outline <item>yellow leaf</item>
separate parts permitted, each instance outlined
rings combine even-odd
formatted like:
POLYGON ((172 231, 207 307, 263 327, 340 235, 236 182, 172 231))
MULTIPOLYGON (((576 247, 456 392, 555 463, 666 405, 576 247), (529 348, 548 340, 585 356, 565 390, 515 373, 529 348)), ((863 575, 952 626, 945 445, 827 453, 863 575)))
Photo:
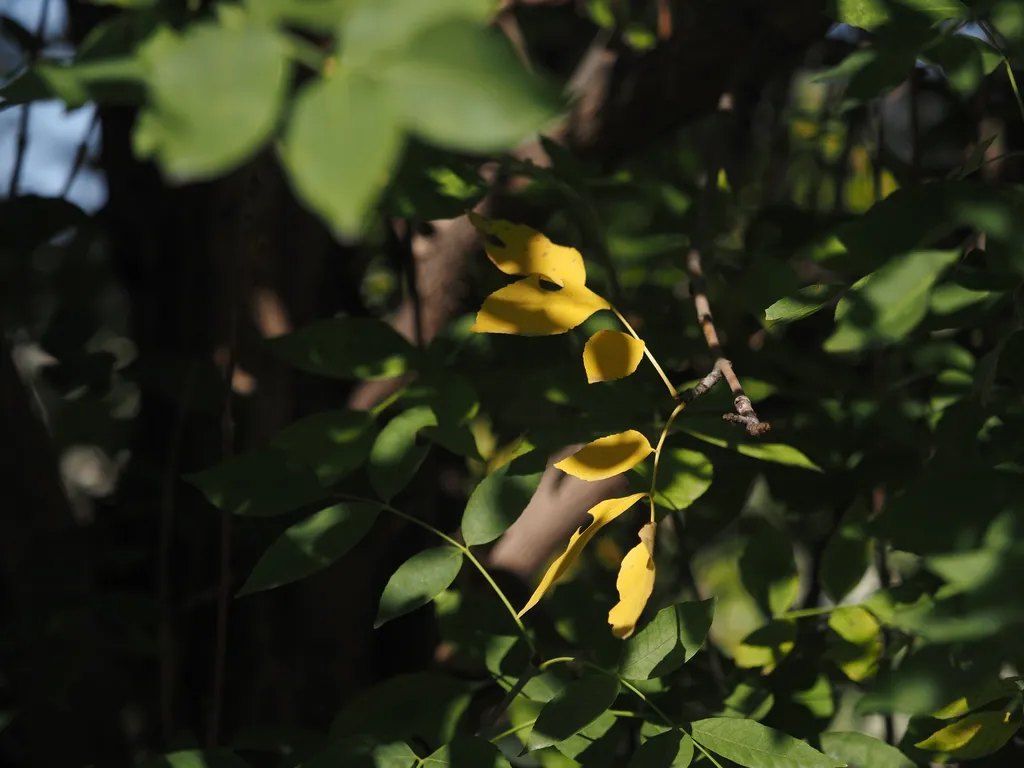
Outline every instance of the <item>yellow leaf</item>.
POLYGON ((625 432, 612 435, 591 442, 572 455, 558 462, 553 466, 571 475, 589 481, 605 479, 622 473, 635 466, 649 455, 653 450, 645 435, 635 430, 630 430, 625 432))
POLYGON ((485 240, 485 250, 491 261, 503 272, 510 275, 541 275, 562 286, 584 286, 586 277, 585 268, 582 257, 576 249, 554 244, 547 237, 527 226, 502 220, 489 220, 471 211, 468 216, 475 229, 490 237, 485 240))
POLYGON ((569 285, 558 290, 547 290, 540 285, 540 275, 532 275, 495 291, 485 300, 470 331, 481 333, 495 333, 537 336, 561 334, 579 325, 597 311, 611 308, 607 301, 581 284, 569 285))
POLYGON ((542 597, 575 562, 586 545, 599 530, 625 512, 641 498, 646 497, 646 493, 638 493, 625 497, 615 498, 602 501, 589 510, 588 514, 593 518, 589 525, 573 534, 564 552, 554 561, 545 574, 537 588, 527 603, 518 615, 521 617, 539 602, 542 597))
POLYGON ((589 383, 608 381, 625 377, 633 373, 637 368, 644 354, 645 343, 628 334, 610 330, 602 330, 595 333, 586 343, 583 353, 583 359, 589 383))
POLYGON ((642 612, 652 593, 655 579, 654 542, 656 527, 654 523, 647 523, 639 532, 640 543, 628 552, 622 561, 616 584, 620 602, 609 611, 608 620, 614 635, 619 639, 625 639, 632 635, 642 612))
POLYGON ((943 728, 915 745, 921 749, 946 753, 951 757, 960 760, 976 759, 997 751, 1004 746, 1019 728, 1021 724, 1020 720, 1010 719, 1007 712, 991 711, 971 714, 956 722, 943 728))

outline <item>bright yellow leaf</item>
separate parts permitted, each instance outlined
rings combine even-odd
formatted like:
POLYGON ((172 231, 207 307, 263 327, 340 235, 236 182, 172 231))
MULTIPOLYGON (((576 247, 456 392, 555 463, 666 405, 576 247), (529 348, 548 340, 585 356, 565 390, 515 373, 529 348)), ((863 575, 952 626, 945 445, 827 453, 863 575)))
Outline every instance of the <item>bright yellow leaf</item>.
POLYGON ((539 275, 532 275, 502 288, 496 291, 486 298, 470 331, 481 333, 517 334, 531 336, 539 336, 560 334, 578 326, 597 311, 611 308, 607 301, 581 284, 569 285, 558 290, 547 290, 541 286, 539 275))
POLYGON ((554 244, 542 234, 527 226, 502 220, 489 220, 471 211, 468 215, 474 227, 486 236, 485 249, 490 260, 503 272, 510 275, 541 275, 562 286, 584 286, 586 277, 585 268, 582 257, 576 249, 554 244))
POLYGON ((539 602, 543 596, 565 573, 576 561, 584 548, 599 530, 625 512, 640 499, 648 495, 642 492, 625 497, 603 500, 587 512, 593 518, 588 526, 574 533, 565 550, 550 566, 532 596, 518 615, 521 617, 539 602))
POLYGON ((640 543, 628 552, 622 561, 616 583, 620 601, 609 611, 608 620, 614 635, 620 639, 625 639, 632 635, 642 612, 652 593, 655 579, 654 542, 656 527, 654 523, 646 523, 639 532, 640 543))
POLYGON ((1011 719, 1007 712, 991 711, 971 714, 956 722, 943 728, 915 745, 921 749, 945 753, 958 760, 975 759, 993 753, 1003 747, 1020 727, 1021 723, 1019 719, 1011 719))
POLYGON ((584 347, 583 358, 589 383, 608 381, 625 377, 633 373, 637 368, 644 355, 645 342, 623 332, 608 330, 600 330, 589 339, 584 347))
POLYGON ((630 430, 625 432, 608 436, 591 442, 572 455, 556 463, 555 467, 569 474, 584 480, 593 481, 609 478, 627 471, 645 459, 653 450, 647 438, 641 433, 635 430, 630 430))

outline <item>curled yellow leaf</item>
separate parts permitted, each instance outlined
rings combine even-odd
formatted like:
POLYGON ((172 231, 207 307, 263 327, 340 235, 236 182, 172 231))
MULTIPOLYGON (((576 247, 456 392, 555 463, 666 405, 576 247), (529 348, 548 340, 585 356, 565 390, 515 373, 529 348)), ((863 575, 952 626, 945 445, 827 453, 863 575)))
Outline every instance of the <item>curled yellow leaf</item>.
POLYGON ((539 602, 543 596, 565 573, 579 557, 584 548, 599 530, 625 512, 641 498, 646 497, 646 493, 637 493, 629 496, 604 500, 593 507, 588 513, 592 518, 590 524, 574 533, 565 550, 550 566, 530 599, 518 615, 521 617, 539 602))
POLYGON ((595 333, 586 343, 583 353, 584 364, 589 383, 608 381, 625 377, 633 373, 637 368, 644 354, 645 343, 628 334, 610 330, 602 330, 595 333))
POLYGON ((542 234, 527 226, 502 220, 489 220, 471 211, 468 216, 475 229, 489 237, 485 241, 485 251, 492 262, 503 272, 510 275, 541 275, 562 286, 584 286, 586 277, 584 262, 579 252, 575 249, 555 244, 542 234))
POLYGON ((572 455, 556 463, 555 467, 569 474, 584 480, 593 481, 609 478, 627 471, 645 459, 653 450, 647 438, 635 429, 612 435, 591 442, 572 455))
POLYGON ((569 284, 558 290, 547 290, 540 285, 540 275, 532 275, 495 291, 485 300, 470 331, 481 333, 516 334, 531 336, 539 336, 560 334, 578 326, 598 310, 611 308, 607 301, 581 284, 575 285, 569 284))
POLYGON ((632 635, 642 612, 652 594, 655 578, 654 543, 656 528, 655 523, 646 523, 639 532, 640 543, 630 550, 622 560, 616 583, 620 601, 609 611, 608 620, 614 635, 619 639, 625 639, 632 635))

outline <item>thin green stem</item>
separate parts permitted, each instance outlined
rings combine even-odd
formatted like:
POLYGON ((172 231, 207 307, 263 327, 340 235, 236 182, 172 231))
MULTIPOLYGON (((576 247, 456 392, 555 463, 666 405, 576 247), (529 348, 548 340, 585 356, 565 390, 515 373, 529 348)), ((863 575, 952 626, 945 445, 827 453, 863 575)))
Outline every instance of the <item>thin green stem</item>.
POLYGON ((630 334, 636 339, 644 344, 644 353, 659 375, 668 389, 674 399, 678 397, 678 392, 672 384, 662 368, 655 358, 646 344, 643 340, 632 327, 618 309, 613 306, 611 308, 619 320, 630 334))
POLYGON ((649 497, 651 516, 651 523, 655 522, 655 498, 660 460, 664 444, 672 424, 676 418, 686 407, 686 401, 678 403, 668 419, 661 433, 655 450, 655 454, 652 472, 651 487, 649 497))
POLYGON ((1024 100, 1023 100, 1010 63, 1008 59, 1004 57, 1003 61, 1015 98, 1023 120, 1024 118, 1024 100))
POLYGON ((458 550, 468 559, 481 574, 501 601, 515 622, 532 655, 536 653, 536 648, 519 615, 505 594, 494 580, 492 576, 466 545, 458 541, 435 527, 383 502, 356 496, 347 496, 349 499, 373 504, 404 520, 430 532, 458 550))
POLYGON ((575 657, 566 656, 549 659, 538 666, 538 670, 542 673, 552 666, 564 663, 570 663, 576 661, 575 657))
POLYGON ((534 719, 508 729, 490 738, 489 741, 495 744, 502 740, 519 732, 533 726, 536 722, 536 717, 534 719))

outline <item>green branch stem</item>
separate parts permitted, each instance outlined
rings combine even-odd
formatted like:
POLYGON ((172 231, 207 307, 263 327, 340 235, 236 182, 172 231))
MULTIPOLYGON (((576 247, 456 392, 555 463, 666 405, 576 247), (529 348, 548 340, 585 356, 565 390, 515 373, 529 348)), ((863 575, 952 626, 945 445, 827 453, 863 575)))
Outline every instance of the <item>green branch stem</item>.
POLYGON ((375 505, 384 510, 431 533, 460 551, 466 559, 470 561, 483 577, 501 601, 515 622, 520 633, 532 654, 536 654, 536 648, 533 640, 529 635, 522 620, 510 601, 503 591, 480 561, 471 551, 469 547, 430 524, 416 518, 382 501, 357 496, 345 495, 346 499, 375 505))

